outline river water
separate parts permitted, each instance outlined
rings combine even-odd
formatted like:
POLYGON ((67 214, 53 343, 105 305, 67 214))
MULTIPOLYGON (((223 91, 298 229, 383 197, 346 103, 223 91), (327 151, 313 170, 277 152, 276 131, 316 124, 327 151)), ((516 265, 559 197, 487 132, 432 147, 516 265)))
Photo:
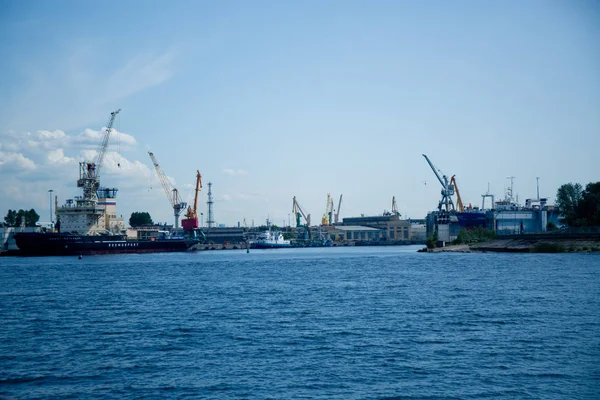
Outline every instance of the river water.
POLYGON ((357 399, 412 398, 507 398, 575 399, 600 398, 600 254, 438 254, 416 253, 417 246, 382 248, 336 248, 224 251, 171 254, 36 258, 0 257, 0 398, 232 398, 286 399, 290 398, 357 399))

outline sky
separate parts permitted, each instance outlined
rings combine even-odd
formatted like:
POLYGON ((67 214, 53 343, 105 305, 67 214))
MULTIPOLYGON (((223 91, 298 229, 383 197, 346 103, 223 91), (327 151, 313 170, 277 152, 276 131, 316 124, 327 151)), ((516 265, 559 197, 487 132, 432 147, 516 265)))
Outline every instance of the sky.
POLYGON ((340 217, 379 215, 390 209, 393 195, 403 216, 416 219, 437 208, 441 186, 422 154, 426 154, 442 173, 456 178, 464 204, 481 205, 481 194, 489 192, 502 199, 513 175, 515 192, 521 203, 536 196, 537 177, 541 196, 554 200, 558 186, 570 182, 586 183, 600 181, 600 4, 595 1, 298 1, 60 1, 0 0, 0 216, 10 209, 37 209, 42 222, 50 220, 50 192, 58 196, 59 204, 82 193, 77 188, 78 162, 95 158, 112 110, 122 109, 115 122, 101 174, 101 185, 118 188, 117 209, 127 222, 133 211, 149 212, 154 221, 173 223, 173 212, 148 155, 150 150, 186 202, 193 203, 196 169, 203 177, 198 210, 206 224, 208 182, 212 182, 215 222, 227 225, 263 225, 268 217, 277 225, 293 223, 292 202, 294 195, 314 224, 321 219, 329 192, 336 202, 343 195, 340 217))

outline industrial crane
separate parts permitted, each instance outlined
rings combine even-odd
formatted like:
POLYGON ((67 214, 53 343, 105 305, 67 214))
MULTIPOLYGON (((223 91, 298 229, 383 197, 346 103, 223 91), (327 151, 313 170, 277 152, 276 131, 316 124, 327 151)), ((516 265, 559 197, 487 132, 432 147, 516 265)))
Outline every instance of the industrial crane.
POLYGON ((339 221, 339 217, 342 201, 342 197, 343 195, 341 193, 339 200, 334 219, 334 223, 337 224, 339 221))
POLYGON ((183 210, 187 207, 187 203, 183 202, 179 194, 178 190, 171 185, 170 180, 166 176, 159 165, 153 153, 148 151, 148 153, 153 163, 166 195, 172 207, 174 212, 175 222, 174 229, 177 230, 178 228, 178 224, 179 216, 183 210))
POLYGON ((77 182, 77 187, 83 188, 83 198, 80 203, 84 202, 93 207, 97 204, 98 198, 97 190, 99 189, 100 183, 100 171, 103 164, 103 160, 107 149, 110 136, 115 118, 121 109, 111 112, 111 116, 107 125, 101 146, 93 162, 80 162, 80 177, 77 182))
POLYGON ((310 218, 310 214, 306 214, 297 201, 295 195, 293 198, 293 213, 296 219, 296 227, 305 227, 309 241, 311 238, 311 234, 310 225, 311 223, 310 218), (303 217, 306 223, 305 225, 301 225, 301 217, 303 217))
POLYGON ((447 176, 443 174, 440 170, 435 167, 427 156, 423 154, 424 157, 433 171, 442 186, 441 192, 442 198, 439 203, 438 209, 441 213, 443 207, 447 213, 450 209, 454 210, 454 205, 452 199, 454 192, 454 187, 448 180, 447 176), (439 175, 442 174, 442 176, 439 175))
POLYGON ((198 196, 199 192, 202 187, 202 178, 200 173, 197 169, 196 181, 195 194, 193 208, 189 205, 185 216, 186 218, 182 220, 182 226, 185 231, 191 231, 198 227, 198 216, 197 212, 198 200, 198 196))
POLYGON ((400 211, 399 213, 397 205, 396 200, 394 195, 392 198, 392 214, 399 217, 401 216, 400 211))
POLYGON ((325 226, 330 225, 331 222, 333 218, 332 219, 333 211, 333 201, 329 192, 327 195, 326 208, 321 220, 321 224, 325 226))
POLYGON ((464 212, 464 207, 459 191, 455 177, 455 175, 453 175, 450 181, 450 184, 454 186, 454 188, 456 195, 457 199, 457 203, 458 211, 460 212, 464 212))

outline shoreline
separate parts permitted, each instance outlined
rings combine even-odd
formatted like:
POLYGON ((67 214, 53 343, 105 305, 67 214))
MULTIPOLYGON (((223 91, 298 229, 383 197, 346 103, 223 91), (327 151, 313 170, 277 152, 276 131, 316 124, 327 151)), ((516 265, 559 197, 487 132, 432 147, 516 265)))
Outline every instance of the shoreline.
POLYGON ((489 241, 472 244, 460 244, 425 250, 432 253, 445 252, 478 253, 494 252, 513 253, 573 253, 600 252, 600 238, 531 238, 523 237, 523 238, 493 239, 489 241))

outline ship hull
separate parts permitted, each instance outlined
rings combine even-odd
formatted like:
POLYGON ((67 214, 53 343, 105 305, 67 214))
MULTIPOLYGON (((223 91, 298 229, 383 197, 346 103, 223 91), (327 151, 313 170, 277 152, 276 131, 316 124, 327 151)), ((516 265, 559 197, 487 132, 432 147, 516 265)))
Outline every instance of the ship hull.
POLYGON ((288 248, 292 247, 291 244, 287 243, 266 243, 256 242, 252 244, 252 247, 256 249, 263 249, 282 248, 288 248))
POLYGON ((140 253, 177 252, 189 251, 198 242, 197 240, 179 239, 135 240, 128 240, 119 235, 109 236, 91 236, 38 233, 17 233, 14 238, 19 249, 19 255, 26 256, 54 256, 77 255, 94 255, 140 253))

